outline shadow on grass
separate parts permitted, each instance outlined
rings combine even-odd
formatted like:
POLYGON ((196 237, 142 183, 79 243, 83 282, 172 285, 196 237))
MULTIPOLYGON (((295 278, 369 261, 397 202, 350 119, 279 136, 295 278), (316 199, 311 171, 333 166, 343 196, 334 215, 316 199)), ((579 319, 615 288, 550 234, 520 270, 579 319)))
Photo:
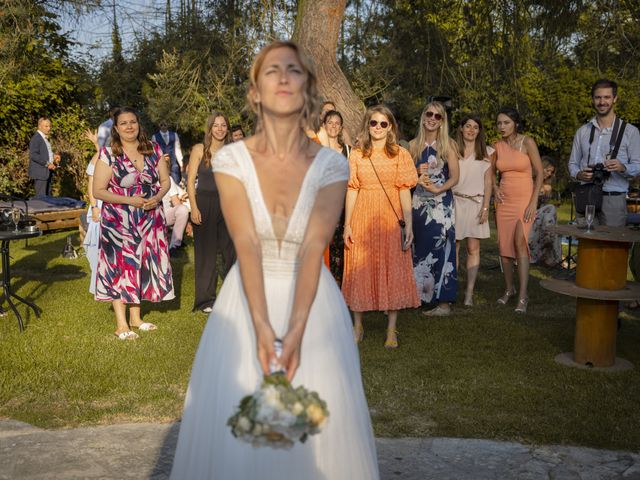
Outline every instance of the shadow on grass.
MULTIPOLYGON (((54 236, 46 235, 30 242, 25 242, 22 246, 15 242, 10 247, 14 252, 19 249, 21 257, 11 256, 17 259, 11 261, 11 290, 16 293, 30 283, 30 291, 17 293, 21 296, 27 300, 36 304, 51 288, 55 288, 60 282, 79 279, 87 275, 82 264, 83 258, 64 260, 61 255, 67 236, 71 235, 73 244, 79 243, 77 232, 71 232, 62 237, 58 234, 54 236), (66 262, 75 262, 73 263, 50 265, 56 259, 66 262)), ((23 321, 26 327, 31 323, 31 319, 35 316, 31 308, 25 307, 27 315, 23 315, 23 321)), ((17 307, 23 306, 20 302, 16 302, 17 307)))

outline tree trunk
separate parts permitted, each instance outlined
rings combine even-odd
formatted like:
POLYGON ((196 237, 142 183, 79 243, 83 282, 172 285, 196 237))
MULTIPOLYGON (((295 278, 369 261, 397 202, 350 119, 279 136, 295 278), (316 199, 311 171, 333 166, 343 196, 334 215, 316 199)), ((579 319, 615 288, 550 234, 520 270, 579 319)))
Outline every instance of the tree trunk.
POLYGON ((325 100, 334 102, 344 119, 344 133, 347 140, 355 140, 357 133, 360 128, 364 111, 364 105, 360 98, 355 94, 337 62, 337 46, 346 4, 346 0, 299 0, 296 23, 293 38, 314 63, 316 68, 320 92, 325 100))

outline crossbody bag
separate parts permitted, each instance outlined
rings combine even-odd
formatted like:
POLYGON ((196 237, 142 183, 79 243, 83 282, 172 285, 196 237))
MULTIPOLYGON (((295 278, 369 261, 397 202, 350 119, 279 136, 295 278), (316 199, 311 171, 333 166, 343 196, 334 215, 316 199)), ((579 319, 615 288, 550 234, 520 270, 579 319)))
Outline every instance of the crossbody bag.
POLYGON ((406 240, 406 222, 398 215, 388 194, 379 176, 371 158, 372 157, 368 157, 372 167, 377 179, 380 184, 392 210, 397 220, 400 227, 401 249, 404 251, 408 250, 409 246, 405 246, 406 240))

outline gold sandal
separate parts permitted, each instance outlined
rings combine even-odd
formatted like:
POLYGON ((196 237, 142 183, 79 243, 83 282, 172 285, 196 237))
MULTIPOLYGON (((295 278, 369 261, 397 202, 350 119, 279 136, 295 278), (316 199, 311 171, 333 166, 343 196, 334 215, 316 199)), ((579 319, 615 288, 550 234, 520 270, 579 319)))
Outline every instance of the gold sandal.
POLYGON ((397 330, 393 329, 388 329, 387 332, 387 338, 385 342, 384 347, 387 349, 394 349, 398 348, 397 330))

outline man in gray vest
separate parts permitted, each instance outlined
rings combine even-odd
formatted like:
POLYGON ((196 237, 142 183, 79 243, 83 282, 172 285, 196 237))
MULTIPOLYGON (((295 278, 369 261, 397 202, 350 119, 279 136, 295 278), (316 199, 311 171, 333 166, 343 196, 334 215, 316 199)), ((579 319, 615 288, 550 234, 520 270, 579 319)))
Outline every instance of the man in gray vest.
POLYGON ((152 140, 154 143, 158 144, 164 154, 170 155, 170 175, 178 185, 181 179, 181 174, 183 166, 183 155, 181 150, 180 141, 177 133, 168 129, 168 125, 166 121, 160 121, 159 126, 160 130, 153 135, 152 140))
POLYGON ((38 120, 38 129, 31 139, 29 146, 29 176, 34 182, 36 196, 49 196, 51 193, 51 178, 52 172, 56 169, 60 159, 59 155, 54 155, 49 140, 49 136, 52 126, 51 122, 47 117, 43 117, 38 120))
MULTIPOLYGON (((597 115, 575 133, 571 155, 568 164, 570 176, 583 183, 602 183, 602 209, 596 213, 595 224, 611 226, 625 226, 627 216, 626 197, 630 179, 640 174, 640 134, 637 128, 621 120, 615 113, 618 86, 616 82, 606 79, 599 79, 592 87, 592 101, 597 115)), ((584 224, 584 215, 578 212, 575 217, 579 224, 584 224)))

